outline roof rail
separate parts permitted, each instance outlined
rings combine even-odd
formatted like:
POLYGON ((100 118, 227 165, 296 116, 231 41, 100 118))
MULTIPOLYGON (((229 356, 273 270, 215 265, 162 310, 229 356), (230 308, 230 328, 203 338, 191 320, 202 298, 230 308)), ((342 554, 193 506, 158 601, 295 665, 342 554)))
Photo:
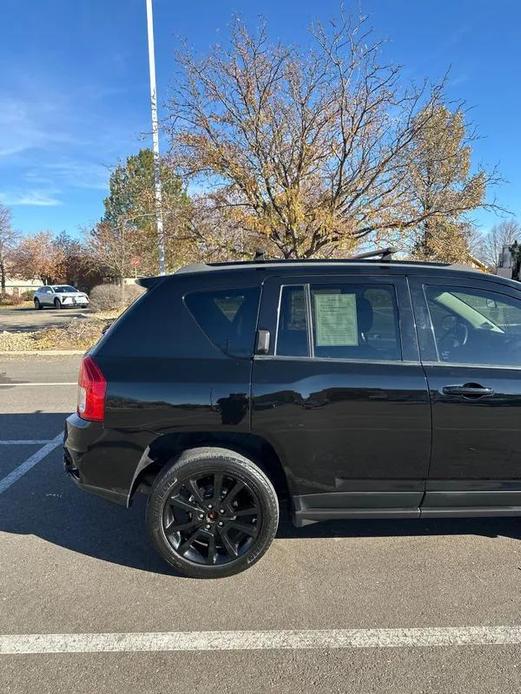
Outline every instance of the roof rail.
POLYGON ((386 247, 388 248, 379 249, 372 251, 356 255, 349 257, 349 260, 360 260, 373 258, 380 257, 383 262, 390 262, 392 258, 392 255, 398 251, 393 247, 386 247))

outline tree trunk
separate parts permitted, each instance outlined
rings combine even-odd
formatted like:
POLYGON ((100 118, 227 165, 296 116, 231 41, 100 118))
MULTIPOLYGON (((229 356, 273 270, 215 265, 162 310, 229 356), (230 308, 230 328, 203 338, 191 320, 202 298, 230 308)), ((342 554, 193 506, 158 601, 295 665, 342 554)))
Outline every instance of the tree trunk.
POLYGON ((5 266, 3 261, 1 261, 0 264, 0 276, 1 288, 1 292, 3 295, 6 291, 6 273, 5 266))

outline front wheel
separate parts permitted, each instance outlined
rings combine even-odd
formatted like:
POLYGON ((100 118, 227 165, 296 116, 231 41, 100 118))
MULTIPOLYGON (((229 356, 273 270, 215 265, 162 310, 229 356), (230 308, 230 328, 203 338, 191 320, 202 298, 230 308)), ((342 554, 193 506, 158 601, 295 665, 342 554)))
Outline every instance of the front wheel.
POLYGON ((54 301, 54 305, 55 309, 61 309, 63 306, 58 298, 57 297, 54 301))
POLYGON ((277 495, 269 479, 252 461, 230 450, 218 448, 194 448, 184 452, 159 474, 155 481, 147 504, 146 519, 147 527, 154 546, 164 559, 182 574, 197 578, 216 578, 233 575, 248 568, 261 558, 270 546, 278 527, 279 509, 277 495))

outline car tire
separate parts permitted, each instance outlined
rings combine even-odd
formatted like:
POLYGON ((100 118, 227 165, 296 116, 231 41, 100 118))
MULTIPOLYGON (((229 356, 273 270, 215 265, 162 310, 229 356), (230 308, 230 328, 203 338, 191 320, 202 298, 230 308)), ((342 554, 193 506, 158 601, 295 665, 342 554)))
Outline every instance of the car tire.
POLYGON ((36 310, 40 310, 43 309, 43 306, 37 298, 35 298, 34 301, 34 307, 36 310))
POLYGON ((250 567, 262 557, 269 547, 276 533, 279 519, 279 503, 274 487, 263 471, 250 460, 231 450, 214 447, 202 447, 186 450, 167 464, 155 479, 148 500, 146 512, 146 524, 153 546, 165 560, 181 574, 195 578, 219 578, 236 574, 250 567))
POLYGON ((57 297, 54 301, 54 305, 55 309, 62 309, 63 307, 63 305, 57 297))

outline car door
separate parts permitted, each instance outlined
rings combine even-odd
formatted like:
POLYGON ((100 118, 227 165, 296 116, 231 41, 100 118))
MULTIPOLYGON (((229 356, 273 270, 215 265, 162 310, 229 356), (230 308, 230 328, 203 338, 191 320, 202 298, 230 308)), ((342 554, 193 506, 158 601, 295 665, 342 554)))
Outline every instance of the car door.
POLYGON ((432 405, 433 438, 432 455, 422 515, 439 515, 445 512, 467 514, 472 506, 474 514, 494 514, 521 505, 521 292, 506 284, 483 279, 446 279, 426 276, 411 281, 423 364, 426 372, 432 405))
POLYGON ((348 517, 367 514, 405 516, 419 514, 418 507, 423 495, 430 450, 430 412, 426 381, 420 362, 408 288, 404 278, 369 273, 361 275, 317 275, 287 278, 273 277, 264 283, 252 383, 252 431, 270 442, 281 459, 293 499, 297 522, 332 517, 348 517))
POLYGON ((43 287, 40 291, 40 295, 41 303, 44 305, 52 305, 53 302, 52 297, 52 291, 50 287, 43 287))

